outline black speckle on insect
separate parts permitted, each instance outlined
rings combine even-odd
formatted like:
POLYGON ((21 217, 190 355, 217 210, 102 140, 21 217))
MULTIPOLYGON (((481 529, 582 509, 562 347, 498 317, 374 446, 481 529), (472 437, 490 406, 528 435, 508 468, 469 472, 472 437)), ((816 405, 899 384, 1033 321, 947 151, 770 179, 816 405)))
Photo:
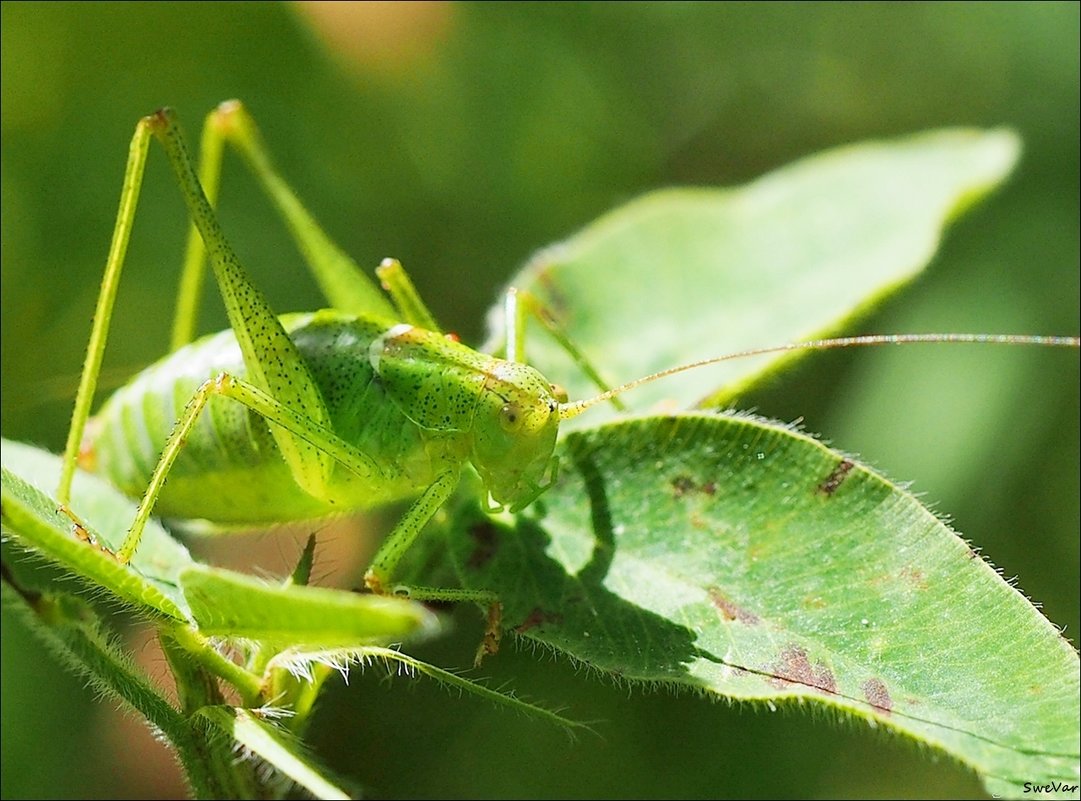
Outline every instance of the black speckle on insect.
POLYGON ((824 481, 817 486, 817 492, 827 496, 832 496, 845 480, 847 476, 855 465, 850 459, 843 458, 824 481))
POLYGON ((468 568, 475 570, 483 569, 494 557, 498 548, 498 532, 495 526, 489 521, 481 521, 470 526, 469 533, 475 545, 466 562, 468 568))

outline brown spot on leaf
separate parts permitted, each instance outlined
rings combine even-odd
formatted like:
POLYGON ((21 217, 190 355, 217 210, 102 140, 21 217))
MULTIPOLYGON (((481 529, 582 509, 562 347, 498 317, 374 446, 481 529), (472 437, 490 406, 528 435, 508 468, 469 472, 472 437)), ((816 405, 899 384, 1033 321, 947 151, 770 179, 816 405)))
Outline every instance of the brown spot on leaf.
POLYGON ((775 678, 772 683, 780 687, 793 683, 808 686, 828 694, 835 694, 837 689, 834 675, 822 660, 812 665, 804 648, 792 644, 782 651, 779 661, 770 668, 775 678))
POLYGON ((907 566, 901 569, 901 577, 908 583, 914 586, 918 589, 923 590, 927 589, 929 585, 926 575, 921 569, 911 566, 907 566))
POLYGON ((675 498, 679 498, 695 490, 695 483, 689 476, 681 475, 672 480, 672 486, 675 498))
POLYGON ((728 621, 736 621, 750 625, 759 623, 760 619, 757 615, 739 606, 723 595, 718 587, 709 587, 708 592, 711 603, 720 613, 723 618, 728 621))
POLYGON ((474 543, 474 547, 467 560, 467 567, 474 570, 483 569, 495 555, 498 548, 498 534, 494 525, 487 521, 476 523, 469 528, 469 533, 474 543))
MULTIPOLYGON (((541 307, 548 313, 549 317, 565 318, 567 314, 568 304, 567 296, 562 287, 552 275, 553 261, 549 258, 544 261, 535 274, 538 284, 544 288, 545 298, 541 307)), ((567 328, 564 321, 560 327, 567 328)))
POLYGON ((893 703, 889 693, 884 683, 875 677, 866 681, 861 685, 861 689, 868 703, 877 709, 889 714, 892 710, 893 703))
POLYGON ((539 607, 534 607, 526 618, 522 623, 515 627, 514 631, 519 634, 523 634, 529 630, 547 623, 560 623, 564 617, 560 614, 547 612, 539 607))
POLYGON ((700 486, 691 476, 685 475, 679 475, 671 481, 674 497, 679 498, 694 492, 700 492, 705 495, 710 496, 716 495, 717 487, 716 482, 712 481, 703 482, 700 486))
POLYGON ((817 491, 827 496, 834 494, 846 478, 855 465, 850 459, 843 458, 825 480, 818 485, 817 491))
POLYGON ((814 672, 815 682, 813 686, 822 691, 829 694, 836 694, 837 690, 836 680, 833 672, 820 661, 816 666, 814 672))

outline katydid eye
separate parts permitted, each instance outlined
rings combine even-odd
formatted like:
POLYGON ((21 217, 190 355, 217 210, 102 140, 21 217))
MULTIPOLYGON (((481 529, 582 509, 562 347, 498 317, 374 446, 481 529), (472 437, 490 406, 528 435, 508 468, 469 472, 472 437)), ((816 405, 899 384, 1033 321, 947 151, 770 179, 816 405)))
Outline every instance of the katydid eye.
POLYGON ((521 427, 522 419, 521 411, 517 404, 512 403, 508 403, 503 405, 500 410, 499 417, 500 425, 505 431, 513 433, 521 427))
POLYGON ((567 390, 560 384, 553 383, 550 385, 552 396, 560 403, 567 403, 569 400, 569 396, 567 390))

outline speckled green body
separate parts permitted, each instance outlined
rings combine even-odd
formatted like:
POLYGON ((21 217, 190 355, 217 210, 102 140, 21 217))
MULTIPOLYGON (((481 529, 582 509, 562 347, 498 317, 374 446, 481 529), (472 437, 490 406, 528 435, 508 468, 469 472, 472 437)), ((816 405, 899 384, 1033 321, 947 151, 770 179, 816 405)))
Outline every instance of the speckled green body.
MULTIPOLYGON (((228 398, 213 397, 186 441, 157 502, 157 514, 237 526, 316 518, 408 498, 432 483, 438 475, 472 460, 495 496, 511 501, 535 482, 533 465, 550 461, 558 422, 557 404, 546 381, 531 368, 481 354, 436 333, 406 325, 329 311, 282 316, 283 326, 297 346, 323 398, 335 433, 373 459, 384 475, 363 478, 337 464, 320 498, 303 491, 294 479, 264 420, 228 398), (503 419, 509 403, 515 412, 511 426, 503 419)), ((130 495, 139 496, 146 487, 165 440, 194 392, 203 382, 224 372, 242 379, 248 374, 232 330, 200 339, 151 366, 113 396, 100 411, 84 447, 85 461, 130 495)))

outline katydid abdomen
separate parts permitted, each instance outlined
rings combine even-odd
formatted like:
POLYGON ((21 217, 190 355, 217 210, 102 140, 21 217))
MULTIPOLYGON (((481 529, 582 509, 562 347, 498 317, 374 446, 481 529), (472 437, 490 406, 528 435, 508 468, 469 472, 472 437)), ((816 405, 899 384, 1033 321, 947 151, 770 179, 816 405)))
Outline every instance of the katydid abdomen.
MULTIPOLYGON (((325 496, 317 498, 298 487, 263 418, 228 398, 214 396, 187 438, 157 502, 158 515, 237 525, 268 523, 315 518, 411 497, 443 471, 469 459, 471 409, 459 407, 441 417, 436 425, 422 425, 392 398, 376 367, 395 327, 390 323, 328 311, 282 316, 283 326, 297 345, 327 406, 334 432, 379 463, 384 475, 367 480, 336 464, 325 496)), ((248 375, 234 334, 229 330, 200 339, 151 366, 106 401, 84 446, 87 462, 127 493, 138 497, 145 489, 170 431, 200 384, 224 372, 240 379, 248 375)), ((434 367, 426 379, 434 392, 454 396, 464 374, 460 349, 475 358, 478 354, 439 338, 439 350, 454 352, 453 364, 434 367)), ((466 375, 484 367, 479 363, 464 366, 466 375)))

